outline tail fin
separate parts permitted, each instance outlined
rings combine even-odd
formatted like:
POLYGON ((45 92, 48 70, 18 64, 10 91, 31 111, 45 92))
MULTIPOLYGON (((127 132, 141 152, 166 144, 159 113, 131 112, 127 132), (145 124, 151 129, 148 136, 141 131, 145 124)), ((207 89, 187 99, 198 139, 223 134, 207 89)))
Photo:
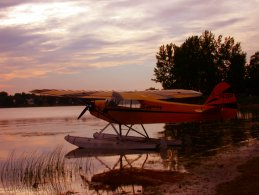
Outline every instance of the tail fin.
POLYGON ((226 107, 230 108, 237 109, 237 100, 234 93, 233 92, 230 85, 229 84, 225 82, 221 82, 215 87, 208 98, 205 103, 205 105, 218 106, 226 107))

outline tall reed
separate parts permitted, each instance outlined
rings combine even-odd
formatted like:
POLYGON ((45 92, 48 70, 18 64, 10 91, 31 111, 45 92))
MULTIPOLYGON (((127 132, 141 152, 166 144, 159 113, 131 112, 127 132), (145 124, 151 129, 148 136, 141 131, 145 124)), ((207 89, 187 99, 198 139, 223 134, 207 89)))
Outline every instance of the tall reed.
POLYGON ((34 153, 26 154, 24 153, 18 156, 15 152, 11 153, 7 160, 0 164, 0 179, 3 189, 7 192, 18 192, 16 191, 25 192, 43 192, 47 194, 61 194, 68 191, 71 195, 74 191, 72 185, 71 185, 76 178, 76 177, 80 177, 80 173, 89 171, 88 162, 81 159, 74 161, 65 158, 65 154, 62 147, 58 147, 50 152, 46 153, 32 152, 34 153))

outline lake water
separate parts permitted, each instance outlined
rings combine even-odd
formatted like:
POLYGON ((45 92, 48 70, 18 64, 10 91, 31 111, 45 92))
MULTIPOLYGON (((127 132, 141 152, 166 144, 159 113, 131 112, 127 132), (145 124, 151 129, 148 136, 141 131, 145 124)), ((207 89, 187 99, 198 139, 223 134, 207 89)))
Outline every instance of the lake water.
POLYGON ((80 106, 66 107, 4 108, 0 108, 0 157, 1 171, 0 194, 96 194, 121 194, 129 192, 133 193, 142 193, 147 192, 149 185, 155 185, 148 178, 151 174, 155 181, 157 175, 172 173, 172 175, 181 174, 186 173, 193 162, 201 161, 206 157, 215 155, 220 149, 229 146, 237 147, 241 144, 250 140, 256 140, 259 136, 259 115, 256 110, 252 111, 250 110, 239 112, 236 119, 228 121, 223 121, 199 123, 173 124, 162 124, 144 125, 149 133, 150 137, 159 138, 163 137, 180 140, 184 143, 184 146, 171 148, 163 151, 139 151, 126 154, 124 153, 116 154, 108 152, 76 150, 76 147, 68 143, 63 139, 66 134, 74 135, 92 137, 92 134, 105 126, 106 122, 93 117, 88 113, 78 121, 77 117, 84 107, 80 106), (142 173, 142 180, 135 176, 142 173))

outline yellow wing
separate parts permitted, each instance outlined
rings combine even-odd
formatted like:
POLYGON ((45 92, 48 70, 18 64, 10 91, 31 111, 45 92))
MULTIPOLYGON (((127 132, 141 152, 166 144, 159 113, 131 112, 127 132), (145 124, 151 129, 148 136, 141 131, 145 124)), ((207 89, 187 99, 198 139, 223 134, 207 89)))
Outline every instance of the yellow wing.
MULTIPOLYGON (((129 91, 115 92, 118 93, 123 99, 142 100, 148 100, 152 99, 163 100, 175 98, 183 98, 198 97, 202 95, 200 92, 191 90, 176 89, 173 89, 169 90, 157 90, 135 91, 129 91)), ((49 96, 78 98, 85 99, 106 99, 112 97, 113 91, 96 91, 74 90, 67 90, 45 89, 39 89, 41 90, 36 89, 30 92, 37 95, 49 96)))
POLYGON ((176 98, 182 98, 199 97, 203 94, 202 93, 195 91, 191 90, 175 89, 172 89, 168 90, 155 90, 137 91, 122 92, 118 92, 122 97, 123 99, 127 99, 146 100, 154 99, 159 100, 166 100, 176 98))
POLYGON ((108 98, 112 96, 112 91, 94 91, 76 90, 66 90, 48 89, 37 89, 30 92, 37 95, 47 96, 62 97, 80 98, 83 99, 104 99, 108 98))

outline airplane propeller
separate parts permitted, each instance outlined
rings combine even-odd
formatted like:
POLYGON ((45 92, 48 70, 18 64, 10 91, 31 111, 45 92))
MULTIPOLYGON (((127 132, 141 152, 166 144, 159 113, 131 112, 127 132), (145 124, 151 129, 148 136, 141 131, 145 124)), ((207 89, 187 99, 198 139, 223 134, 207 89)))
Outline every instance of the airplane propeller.
POLYGON ((80 114, 77 119, 80 119, 85 113, 85 112, 89 110, 90 107, 91 109, 92 105, 93 104, 86 104, 86 106, 82 112, 80 114))

